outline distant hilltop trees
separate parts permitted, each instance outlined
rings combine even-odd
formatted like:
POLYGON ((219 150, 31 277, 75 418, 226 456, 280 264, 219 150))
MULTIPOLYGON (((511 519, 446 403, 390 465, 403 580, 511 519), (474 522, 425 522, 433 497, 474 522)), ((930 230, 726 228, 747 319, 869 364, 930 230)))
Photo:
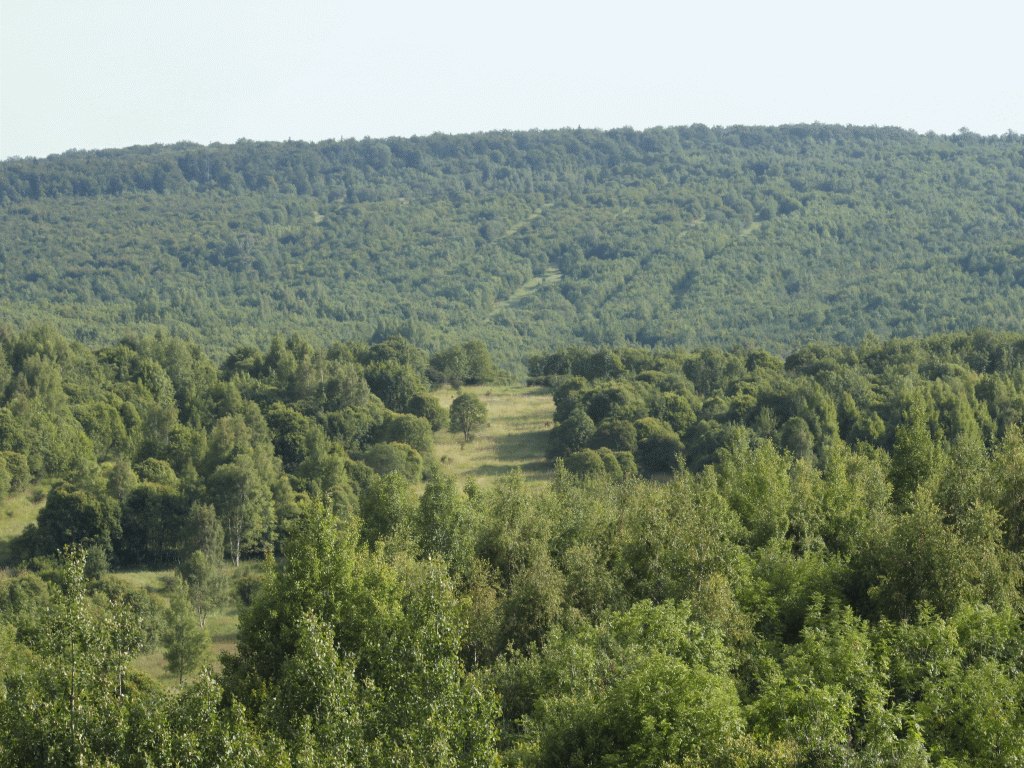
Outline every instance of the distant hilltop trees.
POLYGON ((1024 138, 920 134, 897 129, 811 125, 766 128, 679 128, 502 132, 378 140, 157 146, 83 152, 0 162, 0 319, 17 324, 45 320, 87 342, 112 342, 129 329, 168 327, 221 355, 243 343, 263 346, 277 332, 347 340, 401 336, 433 354, 474 337, 486 344, 499 364, 520 371, 526 356, 575 344, 712 345, 753 343, 781 353, 810 340, 858 341, 869 333, 885 338, 985 326, 1024 331, 1024 138))

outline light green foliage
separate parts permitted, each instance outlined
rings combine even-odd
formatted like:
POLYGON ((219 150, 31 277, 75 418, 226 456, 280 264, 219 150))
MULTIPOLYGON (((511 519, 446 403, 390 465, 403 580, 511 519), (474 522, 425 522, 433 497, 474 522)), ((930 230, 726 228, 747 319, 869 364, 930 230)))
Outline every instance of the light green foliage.
MULTIPOLYGON (((0 574, 0 764, 7 765, 477 765, 1015 765, 1022 759, 1022 536, 1024 339, 1006 334, 955 333, 921 339, 800 347, 784 360, 754 349, 708 350, 577 347, 530 361, 534 378, 551 389, 486 385, 474 391, 492 412, 491 425, 461 451, 454 436, 430 433, 427 417, 386 409, 363 378, 367 366, 429 375, 428 356, 384 324, 372 343, 318 348, 296 336, 280 337, 263 350, 241 346, 217 370, 195 349, 160 333, 92 351, 46 330, 0 331, 0 348, 11 372, 0 402, 2 465, 29 484, 2 503, 6 570, 0 574), (203 612, 225 658, 221 672, 165 689, 159 651, 150 651, 163 610, 158 571, 99 575, 110 567, 172 565, 184 576, 166 623, 175 674, 186 675, 203 612), (396 473, 380 476, 359 460, 399 436, 443 446, 423 487, 396 473), (30 480, 57 455, 44 424, 18 418, 33 407, 41 419, 74 419, 105 461, 84 450, 60 482, 30 480), (582 426, 586 439, 542 484, 539 456, 553 399, 556 423, 582 426), (263 551, 265 563, 245 563, 238 620, 229 605, 213 613, 225 548, 234 558, 263 551), (65 566, 35 552, 43 536, 76 544, 65 566), (486 479, 462 488, 441 466, 486 479), (37 525, 15 543, 6 540, 38 516, 37 525), (523 471, 500 478, 501 469, 530 461, 523 471), (150 597, 123 585, 150 585, 150 597), (637 477, 637 458, 654 480, 637 477)), ((559 253, 582 269, 610 247, 597 234, 587 248, 559 253)), ((492 245, 503 240, 502 223, 485 218, 479 232, 492 245)), ((424 408, 431 398, 419 391, 403 407, 424 408)))
POLYGON ((765 682, 765 693, 756 704, 752 713, 755 732, 763 742, 778 739, 789 753, 789 759, 801 765, 838 765, 861 759, 903 765, 928 765, 927 756, 913 721, 899 706, 893 707, 884 680, 884 658, 877 655, 866 623, 858 620, 847 610, 818 618, 804 632, 800 642, 786 652, 781 669, 772 672, 773 677, 765 682))
POLYGON ((205 628, 207 618, 212 611, 222 604, 226 596, 227 586, 227 579, 222 566, 222 559, 218 551, 212 560, 202 549, 193 552, 179 567, 179 574, 187 587, 188 599, 195 611, 201 628, 205 628))
POLYGON ((0 757, 5 764, 18 766, 94 764, 108 760, 117 764, 132 752, 133 741, 137 736, 132 727, 133 716, 144 704, 145 693, 129 697, 128 661, 141 649, 145 637, 140 616, 126 603, 106 603, 102 600, 92 600, 87 593, 84 553, 78 549, 67 549, 61 573, 61 586, 39 608, 43 609, 24 638, 29 654, 15 653, 12 662, 21 657, 21 663, 4 669, 4 696, 0 696, 0 757))
POLYGON ((301 716, 334 710, 325 727, 345 727, 352 736, 347 748, 369 756, 363 765, 410 764, 428 757, 430 765, 491 765, 494 761, 496 703, 463 669, 458 657, 462 630, 450 582, 437 564, 399 561, 392 565, 361 547, 351 529, 341 528, 320 509, 312 508, 298 518, 287 542, 284 561, 241 624, 238 657, 228 664, 228 683, 235 695, 261 710, 276 698, 264 699, 265 688, 293 697, 297 708, 285 713, 293 724, 301 716), (296 687, 313 662, 326 666, 326 700, 300 693, 296 687), (359 720, 343 719, 345 707, 358 708, 359 720), (316 653, 328 654, 315 662, 316 653))
POLYGON ((625 613, 611 615, 598 625, 584 627, 574 633, 554 632, 539 655, 513 658, 495 667, 495 680, 506 701, 505 718, 520 721, 524 733, 512 754, 524 764, 542 766, 603 764, 656 766, 665 764, 742 765, 753 750, 746 738, 737 691, 726 673, 729 658, 718 636, 690 620, 688 605, 638 603, 625 613))
POLYGON ((487 408, 479 398, 471 393, 464 393, 455 398, 449 409, 449 430, 454 433, 461 433, 466 442, 470 441, 478 430, 482 428, 487 422, 487 408))
POLYGON ((451 476, 439 471, 428 482, 419 501, 415 526, 415 534, 424 554, 438 554, 455 567, 466 567, 472 550, 470 510, 468 500, 460 490, 451 476))
POLYGON ((261 474, 253 460, 247 454, 241 454, 237 460, 220 465, 210 476, 208 482, 209 496, 218 514, 225 533, 225 541, 231 558, 238 566, 243 550, 255 546, 268 532, 274 520, 274 503, 272 490, 265 476, 261 474))
POLYGON ((165 648, 164 656, 170 671, 177 675, 180 683, 185 676, 197 670, 202 663, 209 644, 209 640, 193 607, 196 600, 191 593, 193 588, 179 577, 173 589, 169 606, 165 619, 165 627, 161 639, 165 648))
POLYGON ((723 454, 721 464, 721 487, 732 508, 736 510, 750 533, 752 545, 759 546, 786 533, 790 523, 790 507, 793 501, 790 486, 789 459, 779 454, 770 442, 762 442, 753 446, 745 439, 740 439, 732 444, 723 454))

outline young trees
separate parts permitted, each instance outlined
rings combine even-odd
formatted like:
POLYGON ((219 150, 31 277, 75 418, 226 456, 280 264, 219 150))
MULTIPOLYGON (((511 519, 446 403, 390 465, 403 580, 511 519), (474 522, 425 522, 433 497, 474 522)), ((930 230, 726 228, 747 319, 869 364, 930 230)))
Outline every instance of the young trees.
POLYGON ((201 664, 209 641, 189 600, 189 586, 179 578, 176 583, 166 615, 166 625, 162 637, 165 648, 164 656, 170 671, 178 676, 179 684, 183 681, 185 675, 197 670, 201 664))

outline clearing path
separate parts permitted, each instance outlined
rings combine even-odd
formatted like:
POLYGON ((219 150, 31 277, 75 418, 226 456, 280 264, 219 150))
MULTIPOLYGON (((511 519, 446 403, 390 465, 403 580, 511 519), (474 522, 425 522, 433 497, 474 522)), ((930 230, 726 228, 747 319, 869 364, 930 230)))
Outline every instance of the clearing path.
MULTIPOLYGON (((544 387, 482 385, 466 387, 461 391, 473 393, 482 400, 487 409, 488 423, 472 441, 463 445, 463 436, 443 430, 435 433, 435 454, 441 465, 463 483, 471 478, 484 485, 516 468, 521 469, 528 484, 537 484, 552 477, 552 465, 545 457, 554 411, 554 405, 550 390, 544 387)), ((448 387, 434 393, 447 409, 459 393, 448 387)))
POLYGON ((548 266, 543 275, 533 277, 521 286, 506 299, 495 302, 494 306, 490 313, 490 317, 497 315, 502 309, 519 307, 543 285, 552 285, 558 283, 562 278, 562 274, 557 268, 548 266))

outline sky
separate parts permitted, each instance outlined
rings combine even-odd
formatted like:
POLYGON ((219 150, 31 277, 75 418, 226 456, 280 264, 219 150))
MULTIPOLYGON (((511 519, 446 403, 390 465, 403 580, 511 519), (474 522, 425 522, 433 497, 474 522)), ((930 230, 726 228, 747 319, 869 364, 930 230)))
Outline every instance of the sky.
POLYGON ((1024 2, 961 2, 789 0, 562 2, 556 0, 391 2, 228 0, 0 0, 0 158, 155 143, 382 137, 511 129, 677 125, 772 125, 809 122, 898 126, 924 132, 953 133, 964 127, 981 134, 1024 133, 1024 2))

